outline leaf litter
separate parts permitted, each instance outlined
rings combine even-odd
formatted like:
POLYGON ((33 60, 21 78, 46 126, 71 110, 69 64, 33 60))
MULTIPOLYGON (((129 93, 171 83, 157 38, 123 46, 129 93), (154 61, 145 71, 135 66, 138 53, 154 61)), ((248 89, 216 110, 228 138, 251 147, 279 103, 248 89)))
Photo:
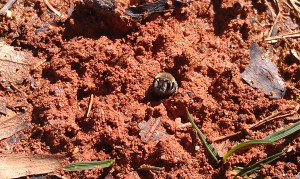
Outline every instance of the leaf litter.
POLYGON ((161 125, 161 119, 159 118, 152 118, 147 121, 145 121, 145 120, 138 124, 138 126, 140 129, 141 130, 139 134, 141 138, 142 142, 146 143, 150 141, 154 141, 159 140, 163 137, 166 131, 161 125))
POLYGON ((6 103, 5 98, 0 97, 0 117, 1 115, 1 114, 6 115, 7 113, 7 107, 6 103))
POLYGON ((150 3, 139 5, 135 7, 130 7, 126 9, 125 8, 125 13, 130 16, 134 18, 138 18, 141 17, 155 13, 160 13, 164 11, 165 10, 170 9, 179 8, 185 5, 191 1, 189 1, 173 0, 171 4, 170 3, 169 5, 167 0, 159 0, 152 3, 150 3))
POLYGON ((15 178, 22 177, 30 175, 36 175, 41 174, 48 173, 52 172, 61 168, 61 164, 62 160, 61 156, 51 155, 41 155, 37 156, 20 154, 1 154, 0 157, 0 178, 15 178))
POLYGON ((29 74, 30 67, 29 62, 28 64, 29 59, 33 58, 31 54, 21 51, 16 51, 13 47, 8 45, 5 42, 1 41, 0 42, 0 85, 4 88, 10 87, 12 85, 10 84, 15 85, 20 84, 25 80, 28 78, 29 74))
POLYGON ((286 87, 281 77, 279 76, 278 69, 270 60, 269 62, 267 55, 263 54, 262 50, 260 48, 256 43, 252 43, 250 46, 250 62, 243 73, 242 72, 241 76, 251 87, 263 89, 264 93, 271 98, 277 99, 281 98, 285 95, 286 87))
POLYGON ((30 126, 30 121, 24 120, 23 117, 25 114, 24 112, 16 113, 13 111, 8 109, 7 111, 8 111, 6 116, 1 116, 0 119, 0 140, 10 137, 18 132, 23 130, 30 126))

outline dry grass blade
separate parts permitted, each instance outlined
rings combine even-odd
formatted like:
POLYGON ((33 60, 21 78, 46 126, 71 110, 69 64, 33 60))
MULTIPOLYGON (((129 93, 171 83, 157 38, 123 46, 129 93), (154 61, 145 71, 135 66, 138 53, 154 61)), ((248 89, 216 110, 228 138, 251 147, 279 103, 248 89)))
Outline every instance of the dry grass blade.
POLYGON ((282 112, 277 112, 273 114, 258 122, 252 125, 251 125, 249 129, 252 129, 257 127, 261 125, 270 121, 278 119, 283 118, 294 115, 295 114, 296 114, 299 109, 300 105, 296 105, 294 109, 291 111, 285 114, 280 115, 281 113, 282 112))
POLYGON ((60 161, 61 163, 61 158, 57 156, 38 156, 14 154, 5 154, 0 155, 0 178, 15 178, 22 177, 30 175, 36 175, 40 174, 49 173, 61 168, 60 161))
MULTIPOLYGON (((295 114, 296 114, 299 109, 300 105, 296 105, 294 109, 289 112, 285 113, 287 114, 282 114, 282 112, 276 112, 272 114, 269 116, 268 116, 254 124, 249 127, 248 129, 253 129, 270 121, 278 119, 283 118, 294 115, 295 114)), ((214 139, 213 141, 218 141, 230 138, 231 137, 238 135, 242 133, 241 131, 234 133, 224 136, 219 137, 214 139)))
POLYGON ((281 35, 270 37, 266 38, 265 41, 270 41, 274 42, 280 39, 287 38, 299 38, 300 36, 300 32, 291 32, 293 33, 289 33, 281 35))
POLYGON ((40 66, 48 60, 45 59, 43 60, 42 60, 36 64, 33 68, 33 70, 35 70, 40 66))
POLYGON ((299 2, 297 6, 297 1, 295 0, 289 0, 295 10, 300 14, 300 5, 299 2))
POLYGON ((6 4, 0 9, 0 14, 4 14, 3 15, 9 10, 16 0, 8 0, 6 4))
POLYGON ((0 97, 0 116, 2 114, 6 115, 7 113, 7 107, 5 98, 0 97))
POLYGON ((62 169, 69 171, 77 171, 93 169, 98 167, 99 168, 105 168, 113 166, 115 164, 115 160, 113 159, 110 159, 106 160, 99 161, 83 162, 78 162, 69 164, 63 167, 65 168, 62 169))
POLYGON ((48 0, 44 0, 44 2, 49 9, 55 13, 58 17, 62 17, 62 14, 51 5, 48 0))

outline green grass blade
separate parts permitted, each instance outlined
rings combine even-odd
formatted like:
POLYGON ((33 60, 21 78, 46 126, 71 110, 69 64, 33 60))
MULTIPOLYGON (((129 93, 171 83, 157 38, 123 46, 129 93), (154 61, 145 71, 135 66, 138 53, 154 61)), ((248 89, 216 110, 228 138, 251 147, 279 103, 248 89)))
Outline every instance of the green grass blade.
POLYGON ((265 137, 264 140, 275 141, 285 137, 299 130, 300 130, 300 121, 299 121, 294 124, 285 128, 286 129, 281 130, 269 135, 270 136, 265 137))
POLYGON ((142 165, 136 170, 143 171, 152 170, 161 171, 166 169, 164 167, 160 167, 147 165, 142 165))
POLYGON ((217 152, 212 145, 213 144, 208 143, 205 137, 198 127, 197 126, 194 121, 192 117, 187 108, 186 109, 187 115, 189 120, 191 123, 193 127, 197 132, 198 135, 205 146, 206 148, 209 152, 215 161, 218 162, 218 158, 220 158, 218 154, 217 153, 217 152))
POLYGON ((63 170, 72 171, 77 171, 93 169, 97 167, 101 168, 105 168, 110 167, 114 165, 115 161, 114 159, 109 159, 107 160, 99 161, 83 162, 72 163, 65 166, 64 166, 63 170))
POLYGON ((277 153, 262 160, 245 168, 238 173, 235 177, 238 176, 243 176, 255 170, 259 169, 262 165, 267 164, 277 159, 283 155, 284 154, 283 150, 282 152, 277 153))
POLYGON ((246 147, 250 145, 266 144, 274 144, 275 142, 267 140, 261 139, 257 139, 259 140, 251 140, 244 142, 241 143, 235 146, 228 151, 223 157, 223 162, 225 162, 230 155, 234 152, 242 148, 246 147))

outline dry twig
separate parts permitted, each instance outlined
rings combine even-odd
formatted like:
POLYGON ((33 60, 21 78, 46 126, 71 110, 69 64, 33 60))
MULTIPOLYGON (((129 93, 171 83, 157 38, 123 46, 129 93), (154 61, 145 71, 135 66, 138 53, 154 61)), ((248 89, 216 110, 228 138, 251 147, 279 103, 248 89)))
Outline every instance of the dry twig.
MULTIPOLYGON (((272 27, 270 30, 269 35, 268 33, 268 37, 271 37, 272 35, 273 30, 277 23, 281 15, 281 14, 280 10, 279 13, 277 15, 272 27)), ((276 35, 276 34, 275 33, 275 35, 276 35)))
POLYGON ((270 11, 271 11, 273 20, 274 20, 274 17, 276 17, 276 14, 271 6, 268 1, 265 1, 266 4, 270 11))
POLYGON ((277 40, 285 38, 299 38, 300 36, 300 32, 291 32, 293 33, 289 33, 281 35, 270 37, 267 38, 263 41, 269 41, 270 43, 277 42, 277 40))
POLYGON ((91 94, 89 103, 88 108, 86 115, 86 117, 89 117, 90 112, 93 104, 93 100, 94 98, 93 94, 91 94))
POLYGON ((44 0, 44 2, 49 9, 55 13, 58 17, 62 17, 62 14, 51 5, 48 0, 44 0))
MULTIPOLYGON (((293 110, 285 114, 282 114, 282 112, 276 112, 267 117, 262 120, 257 122, 257 123, 250 125, 249 130, 252 129, 253 129, 261 125, 270 121, 275 120, 281 118, 283 118, 294 115, 299 110, 300 106, 300 105, 297 105, 293 110)), ((242 133, 242 131, 238 131, 240 132, 233 133, 225 136, 218 137, 212 140, 214 141, 218 141, 230 138, 231 137, 235 136, 242 133)))
POLYGON ((43 60, 42 60, 36 64, 33 68, 33 70, 35 70, 44 63, 46 62, 46 59, 45 59, 43 60))

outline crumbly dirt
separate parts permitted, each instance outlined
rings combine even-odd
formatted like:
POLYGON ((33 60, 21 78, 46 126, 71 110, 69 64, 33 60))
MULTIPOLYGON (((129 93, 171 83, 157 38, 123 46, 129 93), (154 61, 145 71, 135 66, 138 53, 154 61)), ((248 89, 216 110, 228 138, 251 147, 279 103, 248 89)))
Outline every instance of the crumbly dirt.
MULTIPOLYGON (((283 99, 270 99, 261 90, 252 88, 240 78, 240 74, 249 63, 249 43, 256 42, 266 50, 269 46, 262 37, 267 35, 271 29, 270 11, 263 1, 210 1, 195 0, 185 7, 167 10, 163 13, 153 14, 142 19, 133 20, 123 12, 126 7, 145 3, 145 1, 137 1, 117 0, 117 9, 111 14, 102 16, 91 6, 81 4, 73 0, 48 0, 63 16, 59 17, 47 8, 43 0, 19 0, 12 6, 13 18, 0 16, 0 33, 6 42, 18 49, 32 52, 36 61, 45 61, 30 71, 31 81, 18 86, 19 91, 12 92, 18 94, 20 90, 27 94, 26 106, 21 107, 26 110, 27 120, 31 121, 33 128, 23 131, 23 139, 17 142, 0 141, 0 146, 14 153, 49 154, 65 154, 64 164, 77 161, 87 161, 109 159, 115 159, 116 163, 112 168, 89 170, 77 172, 56 171, 59 175, 69 178, 103 178, 110 175, 116 178, 232 178, 231 172, 235 166, 245 167, 280 151, 287 145, 293 150, 279 159, 263 167, 257 174, 262 177, 281 178, 294 178, 300 170, 300 141, 299 132, 275 146, 256 146, 234 153, 223 166, 215 164, 192 128, 176 129, 175 119, 180 117, 182 123, 189 122, 184 108, 188 108, 200 129, 209 140, 235 132, 246 131, 237 136, 212 143, 222 155, 236 144, 247 139, 258 139, 295 122, 291 120, 276 120, 247 132, 247 127, 276 112, 283 112, 293 109, 299 99, 300 77, 300 60, 290 56, 273 61, 279 67, 281 75, 289 88, 283 99), (177 92, 168 98, 160 99, 153 95, 150 87, 153 81, 152 77, 163 71, 173 74, 179 85, 177 92), (140 140, 138 124, 144 120, 160 117, 166 133, 161 140, 144 143, 140 140), (166 168, 161 171, 142 171, 136 170, 143 164, 166 168), (89 117, 86 116, 91 94, 94 98, 89 117), (254 26, 249 20, 256 17, 262 24, 254 26)), ((300 44, 295 40, 286 39, 276 43, 274 54, 281 57, 282 51, 287 48, 293 48, 300 54, 300 44)), ((0 95, 7 98, 6 102, 11 105, 16 99, 9 97, 11 93, 1 89, 0 95)))

